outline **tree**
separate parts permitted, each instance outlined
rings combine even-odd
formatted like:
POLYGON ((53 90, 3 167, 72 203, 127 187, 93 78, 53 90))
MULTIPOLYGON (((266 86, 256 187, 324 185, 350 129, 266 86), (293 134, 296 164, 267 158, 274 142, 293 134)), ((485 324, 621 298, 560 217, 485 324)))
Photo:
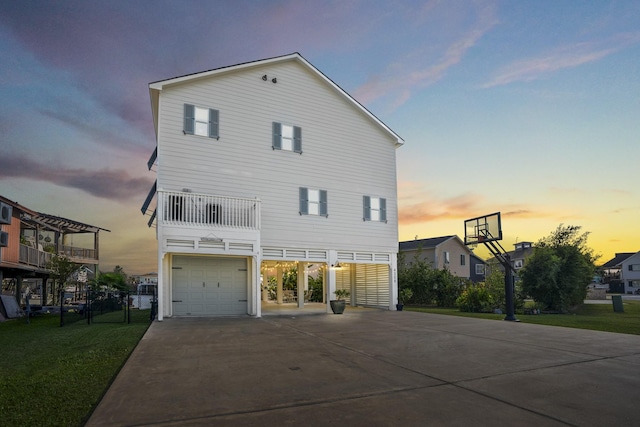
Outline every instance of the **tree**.
POLYGON ((53 295, 53 301, 54 305, 61 301, 57 299, 62 296, 62 293, 73 274, 79 270, 80 265, 71 261, 63 254, 59 255, 55 253, 47 265, 50 272, 50 277, 53 281, 52 291, 53 295))
POLYGON ((128 286, 126 280, 126 276, 119 272, 113 271, 115 272, 99 273, 97 278, 92 281, 92 284, 96 289, 101 288, 107 290, 111 290, 124 291, 128 290, 128 286))
POLYGON ((582 304, 587 294, 587 288, 593 277, 595 270, 595 262, 598 258, 586 243, 589 232, 580 233, 581 226, 563 226, 561 223, 555 231, 538 242, 532 256, 528 258, 524 267, 520 272, 523 290, 527 294, 550 310, 565 312, 572 307, 582 304))
POLYGON ((435 269, 426 261, 421 256, 421 250, 418 250, 412 262, 408 264, 405 263, 405 255, 401 252, 398 257, 398 285, 399 291, 406 289, 410 289, 413 295, 412 299, 412 303, 429 305, 435 302, 438 306, 447 307, 451 307, 455 306, 455 302, 464 287, 464 281, 453 275, 448 269, 435 269))

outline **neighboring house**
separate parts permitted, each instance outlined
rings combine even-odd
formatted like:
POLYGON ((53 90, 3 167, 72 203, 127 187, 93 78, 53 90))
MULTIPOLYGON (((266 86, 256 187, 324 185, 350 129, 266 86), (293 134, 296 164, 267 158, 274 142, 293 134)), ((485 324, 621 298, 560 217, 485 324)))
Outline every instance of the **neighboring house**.
POLYGON ((486 262, 481 258, 476 255, 471 251, 469 256, 470 262, 470 277, 471 281, 475 283, 480 282, 485 280, 486 262))
MULTIPOLYGON (((535 248, 532 242, 523 241, 514 244, 514 250, 506 252, 510 259, 513 267, 516 273, 516 280, 517 278, 518 271, 524 267, 527 258, 534 253, 535 248)), ((497 265, 501 271, 504 271, 504 267, 493 257, 487 261, 488 264, 493 265, 497 265)))
POLYGON ((141 275, 132 275, 131 277, 133 281, 135 284, 150 285, 157 285, 158 283, 158 274, 154 272, 150 273, 149 273, 141 275))
POLYGON ((403 254, 405 263, 409 264, 418 256, 423 260, 429 263, 433 268, 440 269, 447 269, 455 276, 469 279, 471 276, 471 262, 470 258, 472 253, 458 236, 454 235, 447 236, 406 241, 399 243, 399 251, 403 254))
POLYGON ((629 294, 640 294, 640 251, 623 260, 620 264, 620 268, 621 280, 624 285, 624 293, 629 294))
POLYGON ((81 271, 97 271, 99 260, 99 230, 108 231, 102 228, 55 216, 37 212, 10 200, 0 196, 0 282, 3 282, 3 294, 11 293, 21 305, 22 304, 23 280, 27 280, 33 303, 46 303, 51 294, 51 288, 47 288, 47 280, 50 274, 47 265, 54 254, 64 254, 75 263, 94 266, 81 271), (87 247, 73 246, 73 235, 91 236, 80 240, 93 242, 87 247))
POLYGON ((616 253, 615 256, 600 267, 600 271, 602 271, 602 282, 608 286, 609 292, 616 293, 626 293, 625 290, 626 285, 623 280, 622 275, 622 263, 635 254, 632 251, 627 253, 616 253))
POLYGON ((141 210, 152 214, 148 225, 156 224, 158 244, 158 320, 173 316, 250 315, 260 317, 267 292, 260 286, 274 276, 278 282, 277 302, 283 302, 283 270, 297 269, 298 285, 293 293, 299 308, 303 308, 306 282, 310 264, 323 267, 323 297, 327 310, 337 288, 351 289, 350 304, 394 309, 397 298, 397 223, 396 150, 404 141, 394 132, 298 53, 294 54, 230 66, 155 82, 149 85, 157 147, 148 163, 150 170, 157 163, 157 179, 141 210), (157 193, 155 210, 149 206, 157 193))

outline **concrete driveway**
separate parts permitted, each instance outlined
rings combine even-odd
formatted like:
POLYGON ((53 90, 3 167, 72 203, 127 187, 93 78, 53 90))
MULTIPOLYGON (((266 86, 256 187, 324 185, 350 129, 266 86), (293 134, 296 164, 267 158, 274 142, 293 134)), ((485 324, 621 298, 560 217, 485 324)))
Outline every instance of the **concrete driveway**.
POLYGON ((153 323, 89 420, 87 426, 392 426, 396 425, 525 426, 623 426, 640 424, 640 405, 636 402, 640 388, 640 336, 428 314, 352 308, 343 314, 269 315, 262 318, 182 318, 153 323))

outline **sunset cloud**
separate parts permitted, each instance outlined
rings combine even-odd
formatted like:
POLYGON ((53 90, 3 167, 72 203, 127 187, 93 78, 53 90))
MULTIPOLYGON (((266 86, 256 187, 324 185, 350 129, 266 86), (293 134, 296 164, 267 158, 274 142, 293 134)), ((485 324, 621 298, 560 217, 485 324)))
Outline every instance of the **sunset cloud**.
MULTIPOLYGON (((443 49, 441 56, 430 64, 421 66, 424 62, 423 51, 418 51, 407 54, 400 59, 392 63, 383 74, 372 75, 369 80, 354 91, 354 97, 366 105, 382 97, 390 96, 394 97, 393 107, 396 108, 403 104, 410 98, 413 91, 424 88, 442 79, 448 69, 458 64, 462 59, 466 52, 476 44, 482 36, 498 24, 494 3, 489 2, 478 5, 474 24, 469 29, 453 29, 461 34, 443 49)), ((434 12, 434 7, 432 3, 427 9, 429 13, 434 12)))
POLYGON ((98 170, 91 170, 78 168, 74 169, 57 168, 45 163, 41 163, 22 157, 5 156, 0 156, 0 179, 19 178, 48 182, 61 186, 80 190, 99 198, 120 201, 138 200, 143 201, 152 184, 152 180, 132 177, 124 170, 105 168, 98 170))
POLYGON ((562 46, 533 58, 526 59, 509 64, 501 68, 490 82, 483 85, 484 89, 520 81, 533 81, 547 74, 563 69, 575 67, 600 60, 627 47, 640 43, 640 32, 629 33, 619 34, 604 41, 590 42, 580 42, 562 46))

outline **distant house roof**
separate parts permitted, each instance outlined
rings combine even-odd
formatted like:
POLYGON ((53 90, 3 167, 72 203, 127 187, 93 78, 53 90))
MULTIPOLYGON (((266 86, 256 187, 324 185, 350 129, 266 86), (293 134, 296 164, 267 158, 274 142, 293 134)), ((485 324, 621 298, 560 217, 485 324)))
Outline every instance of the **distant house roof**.
POLYGON ((425 249, 429 249, 434 248, 444 242, 448 240, 458 236, 453 235, 438 237, 431 238, 399 242, 399 251, 407 250, 411 250, 420 248, 425 249))
POLYGON ((635 252, 631 252, 633 253, 616 253, 614 258, 610 260, 601 266, 601 268, 614 268, 619 267, 620 264, 624 261, 631 256, 635 254, 635 252))
POLYGON ((289 61, 294 61, 299 63, 315 74, 324 81, 356 108, 362 112, 382 128, 396 140, 396 147, 404 144, 404 140, 361 104, 334 82, 310 63, 303 56, 296 52, 290 54, 228 66, 158 81, 150 83, 149 86, 155 128, 157 135, 159 93, 166 87, 177 84, 221 74, 258 66, 289 61))
POLYGON ((486 261, 474 253, 472 251, 470 254, 470 257, 475 259, 480 262, 484 264, 486 264, 486 261))

